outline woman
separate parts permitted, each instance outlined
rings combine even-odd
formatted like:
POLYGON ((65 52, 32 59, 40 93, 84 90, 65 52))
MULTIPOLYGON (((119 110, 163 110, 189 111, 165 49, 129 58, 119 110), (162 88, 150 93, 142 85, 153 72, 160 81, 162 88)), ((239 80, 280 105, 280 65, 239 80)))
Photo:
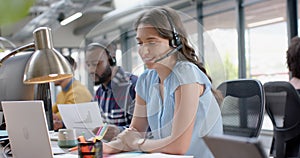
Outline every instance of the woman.
POLYGON ((215 99, 211 90, 211 84, 205 70, 202 66, 197 57, 193 48, 188 43, 187 36, 179 16, 175 11, 169 8, 154 8, 142 14, 135 23, 136 37, 139 46, 138 51, 148 69, 138 78, 136 89, 136 103, 133 117, 130 128, 121 133, 115 140, 104 145, 103 153, 114 153, 123 151, 140 150, 146 152, 159 152, 173 154, 182 154, 208 158, 213 156, 203 140, 202 136, 222 134, 222 121, 219 106, 215 99), (147 139, 143 137, 149 126, 153 139, 147 139))

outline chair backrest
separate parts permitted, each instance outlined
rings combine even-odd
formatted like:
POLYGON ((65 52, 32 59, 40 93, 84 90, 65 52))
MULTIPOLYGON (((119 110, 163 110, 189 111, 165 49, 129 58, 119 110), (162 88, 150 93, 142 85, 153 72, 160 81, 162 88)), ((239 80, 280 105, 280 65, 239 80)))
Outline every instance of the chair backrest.
POLYGON ((279 158, 290 157, 300 157, 299 151, 300 137, 300 98, 298 93, 294 87, 288 82, 284 81, 275 81, 273 82, 268 82, 264 84, 265 93, 266 97, 266 110, 273 124, 274 134, 273 140, 270 152, 271 156, 279 158))
POLYGON ((260 81, 253 79, 239 79, 233 80, 226 81, 220 84, 216 89, 220 90, 224 98, 221 107, 221 111, 222 115, 223 123, 224 134, 231 135, 246 137, 258 137, 261 129, 264 113, 265 103, 264 90, 262 85, 260 81))

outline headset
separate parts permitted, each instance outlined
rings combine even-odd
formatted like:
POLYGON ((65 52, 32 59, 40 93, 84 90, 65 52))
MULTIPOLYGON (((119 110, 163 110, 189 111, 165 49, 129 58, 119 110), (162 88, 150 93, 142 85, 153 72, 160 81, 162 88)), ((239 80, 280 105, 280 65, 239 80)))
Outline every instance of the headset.
POLYGON ((177 46, 181 45, 181 40, 177 31, 176 30, 175 26, 168 13, 166 10, 162 9, 162 12, 166 17, 170 25, 173 37, 173 38, 170 42, 170 46, 172 46, 174 48, 179 47, 177 46))
POLYGON ((93 47, 94 46, 99 47, 105 50, 106 53, 108 57, 108 59, 110 66, 116 66, 116 58, 112 56, 111 56, 110 52, 107 48, 107 47, 99 43, 92 43, 87 46, 89 47, 93 47))
POLYGON ((162 9, 162 11, 161 11, 166 17, 170 25, 173 37, 172 40, 169 41, 169 45, 174 48, 176 48, 170 51, 162 57, 154 61, 155 63, 160 61, 166 58, 180 50, 182 47, 181 39, 180 38, 178 33, 175 28, 175 26, 168 13, 166 10, 162 9))

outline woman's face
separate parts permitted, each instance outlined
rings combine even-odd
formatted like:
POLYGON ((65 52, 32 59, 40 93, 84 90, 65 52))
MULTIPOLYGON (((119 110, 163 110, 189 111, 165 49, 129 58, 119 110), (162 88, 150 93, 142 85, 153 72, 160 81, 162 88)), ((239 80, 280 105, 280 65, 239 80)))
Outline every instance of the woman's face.
MULTIPOLYGON (((138 52, 141 57, 147 68, 153 68, 157 67, 157 65, 155 61, 161 58, 171 49, 169 45, 169 40, 161 37, 159 35, 152 25, 146 24, 139 24, 138 28, 137 29, 137 33, 136 37, 138 44, 138 52)), ((158 62, 161 63, 168 62, 168 58, 158 62)))

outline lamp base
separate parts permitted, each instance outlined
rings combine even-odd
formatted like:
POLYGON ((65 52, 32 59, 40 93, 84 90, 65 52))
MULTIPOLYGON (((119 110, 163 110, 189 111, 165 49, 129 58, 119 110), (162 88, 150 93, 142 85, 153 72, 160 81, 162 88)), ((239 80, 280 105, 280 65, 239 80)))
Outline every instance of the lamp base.
POLYGON ((53 122, 52 108, 51 95, 50 84, 48 83, 44 83, 42 84, 37 84, 35 88, 35 100, 42 100, 44 103, 44 107, 46 115, 48 127, 49 130, 53 130, 54 129, 53 122))

